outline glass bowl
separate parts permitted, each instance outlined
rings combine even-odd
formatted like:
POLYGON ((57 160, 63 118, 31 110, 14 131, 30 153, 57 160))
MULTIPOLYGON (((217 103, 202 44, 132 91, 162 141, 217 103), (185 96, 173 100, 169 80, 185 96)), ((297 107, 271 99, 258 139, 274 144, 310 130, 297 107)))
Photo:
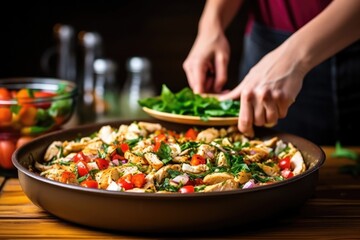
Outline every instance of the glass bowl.
POLYGON ((42 134, 58 129, 70 119, 74 111, 77 101, 78 89, 75 83, 70 81, 51 78, 29 78, 14 78, 0 79, 0 169, 14 169, 11 159, 12 153, 19 147, 25 143, 42 134))

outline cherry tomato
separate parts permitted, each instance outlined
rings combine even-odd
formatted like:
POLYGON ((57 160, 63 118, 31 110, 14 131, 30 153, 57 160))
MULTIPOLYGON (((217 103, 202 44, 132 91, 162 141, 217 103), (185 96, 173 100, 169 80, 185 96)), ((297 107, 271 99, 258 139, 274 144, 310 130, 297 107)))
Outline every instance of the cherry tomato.
POLYGON ((98 188, 98 184, 96 180, 87 179, 87 180, 82 181, 80 184, 81 186, 89 188, 96 188, 96 189, 98 188))
POLYGON ((280 169, 284 170, 285 169, 290 169, 290 157, 289 156, 282 159, 279 161, 279 165, 280 169))
POLYGON ((106 160, 102 158, 96 158, 95 161, 99 169, 102 170, 107 169, 109 165, 109 161, 106 160))
POLYGON ((194 186, 190 185, 187 185, 182 187, 179 189, 180 194, 181 193, 193 193, 195 191, 194 186))
POLYGON ((9 90, 7 89, 2 87, 1 89, 0 87, 0 100, 7 100, 11 99, 11 94, 9 90))
MULTIPOLYGON (((36 91, 38 92, 34 92, 34 97, 37 98, 50 98, 56 96, 56 93, 44 91, 36 91)), ((50 102, 46 102, 36 103, 36 107, 46 109, 50 107, 51 106, 51 102, 49 101, 50 102)))
POLYGON ((145 176, 146 178, 145 174, 141 173, 139 173, 134 175, 131 178, 131 182, 135 187, 139 188, 143 187, 146 182, 145 176))
POLYGON ((2 124, 11 123, 12 119, 12 113, 10 109, 11 108, 5 107, 0 107, 0 123, 2 124))
POLYGON ((206 163, 206 159, 202 156, 198 154, 193 154, 192 158, 191 159, 190 163, 192 166, 196 166, 201 164, 205 164, 206 163))
POLYGON ((24 137, 20 137, 17 141, 16 144, 16 148, 18 148, 34 139, 34 137, 28 136, 22 136, 24 137))
POLYGON ((81 177, 89 173, 89 171, 86 165, 86 162, 82 161, 79 161, 76 163, 78 175, 81 177))
POLYGON ((19 115, 20 121, 23 125, 28 126, 32 126, 36 125, 37 119, 37 110, 35 107, 26 105, 27 106, 23 105, 19 112, 19 115))
POLYGON ((185 134, 185 138, 189 140, 196 140, 198 134, 198 130, 197 132, 194 128, 190 128, 190 130, 189 128, 185 134))
POLYGON ((13 153, 16 149, 15 143, 13 141, 9 140, 0 140, 0 166, 5 169, 11 169, 14 167, 11 158, 13 153))
POLYGON ((17 90, 16 97, 17 99, 19 104, 28 105, 32 106, 28 103, 34 98, 33 93, 33 91, 29 89, 23 88, 18 91, 17 90))

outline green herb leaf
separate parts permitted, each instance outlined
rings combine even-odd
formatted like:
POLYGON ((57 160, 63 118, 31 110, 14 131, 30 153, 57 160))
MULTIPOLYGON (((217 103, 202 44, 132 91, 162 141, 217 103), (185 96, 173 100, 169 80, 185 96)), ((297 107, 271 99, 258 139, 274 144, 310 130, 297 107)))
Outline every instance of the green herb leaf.
POLYGON ((358 154, 355 152, 349 149, 342 147, 340 142, 338 141, 337 141, 335 146, 335 150, 331 155, 332 157, 337 158, 346 158, 354 160, 358 160, 358 154))

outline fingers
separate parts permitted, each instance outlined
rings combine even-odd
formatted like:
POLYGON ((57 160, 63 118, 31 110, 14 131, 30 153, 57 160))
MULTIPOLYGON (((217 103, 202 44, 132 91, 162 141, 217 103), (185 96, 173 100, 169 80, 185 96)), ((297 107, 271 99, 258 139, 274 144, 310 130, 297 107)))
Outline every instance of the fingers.
POLYGON ((255 91, 250 90, 240 89, 241 95, 240 99, 241 103, 240 108, 238 126, 239 130, 244 134, 249 137, 253 137, 254 133, 253 126, 257 126, 272 127, 276 125, 278 120, 279 119, 286 116, 287 110, 290 105, 283 102, 279 103, 273 98, 272 92, 268 91, 263 91, 259 90, 255 91))
POLYGON ((185 62, 183 66, 184 69, 187 77, 190 88, 195 92, 193 93, 203 93, 205 89, 204 90, 204 85, 206 78, 206 71, 207 71, 205 67, 201 65, 197 64, 197 65, 188 64, 185 62))
POLYGON ((241 103, 239 114, 238 127, 239 131, 243 133, 245 135, 249 137, 254 137, 253 123, 254 119, 254 110, 252 104, 252 96, 248 94, 243 94, 240 101, 241 103))
POLYGON ((227 80, 227 71, 228 61, 229 61, 228 57, 222 54, 218 54, 215 58, 215 65, 216 73, 215 77, 214 88, 213 90, 218 93, 221 92, 222 89, 227 80))

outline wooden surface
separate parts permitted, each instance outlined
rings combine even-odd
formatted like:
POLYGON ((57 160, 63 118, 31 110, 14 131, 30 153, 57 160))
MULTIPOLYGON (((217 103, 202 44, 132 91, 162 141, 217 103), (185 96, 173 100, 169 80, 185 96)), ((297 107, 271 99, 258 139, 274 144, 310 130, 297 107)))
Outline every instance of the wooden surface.
MULTIPOLYGON (((251 227, 248 231, 242 232, 237 231, 213 233, 199 233, 195 235, 174 236, 168 235, 140 235, 135 233, 113 232, 97 230, 72 224, 58 219, 32 204, 24 194, 16 178, 0 177, 1 192, 0 197, 0 239, 146 239, 175 238, 180 239, 189 238, 224 239, 317 239, 360 239, 360 177, 339 173, 339 168, 344 165, 352 164, 352 160, 342 159, 334 159, 329 156, 334 150, 330 147, 323 147, 327 157, 325 164, 320 170, 319 182, 315 194, 297 212, 288 214, 274 221, 260 222, 258 226, 251 227)), ((360 148, 353 148, 360 153, 360 148)))

